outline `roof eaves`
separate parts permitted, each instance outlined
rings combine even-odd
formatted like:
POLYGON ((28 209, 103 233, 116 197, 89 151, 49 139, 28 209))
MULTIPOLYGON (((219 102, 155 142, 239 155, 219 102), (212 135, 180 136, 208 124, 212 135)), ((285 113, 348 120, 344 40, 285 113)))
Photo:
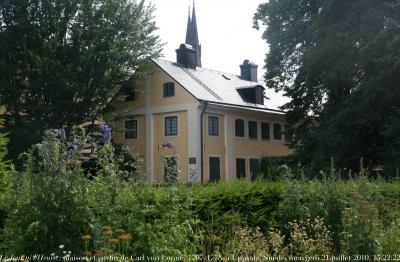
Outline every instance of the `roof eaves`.
POLYGON ((281 110, 272 109, 265 107, 260 107, 253 105, 246 105, 234 104, 221 102, 202 100, 199 101, 203 103, 206 102, 209 104, 220 105, 218 106, 234 107, 244 109, 253 110, 257 110, 264 111, 272 113, 286 114, 286 112, 281 110))

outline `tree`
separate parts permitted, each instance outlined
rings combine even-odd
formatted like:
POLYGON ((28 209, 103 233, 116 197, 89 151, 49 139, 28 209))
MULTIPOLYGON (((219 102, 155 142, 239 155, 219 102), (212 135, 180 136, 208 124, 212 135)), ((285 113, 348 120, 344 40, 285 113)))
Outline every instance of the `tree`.
POLYGON ((287 113, 288 132, 292 135, 292 146, 296 151, 296 155, 305 165, 318 161, 327 161, 333 156, 339 166, 355 169, 363 156, 365 162, 372 165, 394 163, 394 159, 399 159, 400 145, 398 129, 400 116, 400 92, 399 88, 400 50, 400 2, 393 0, 304 0, 298 1, 278 0, 268 2, 260 5, 254 17, 255 28, 259 28, 260 22, 267 27, 263 35, 270 48, 266 58, 266 85, 278 91, 283 91, 292 100, 283 106, 287 113))
POLYGON ((152 15, 155 8, 143 0, 17 0, 2 0, 0 4, 0 85, 1 103, 6 106, 5 126, 10 135, 9 153, 14 157, 32 144, 39 141, 45 129, 72 126, 81 122, 94 119, 106 109, 112 99, 129 80, 134 72, 151 57, 156 57, 160 54, 161 46, 158 36, 154 34, 156 28, 152 15))

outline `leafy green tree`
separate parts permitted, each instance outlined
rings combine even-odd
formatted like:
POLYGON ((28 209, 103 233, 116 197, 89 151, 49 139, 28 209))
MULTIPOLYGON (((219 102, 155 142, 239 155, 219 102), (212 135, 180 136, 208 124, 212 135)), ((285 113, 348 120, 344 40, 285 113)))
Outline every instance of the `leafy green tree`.
POLYGON ((96 119, 107 107, 112 99, 129 80, 134 72, 150 58, 158 56, 161 49, 159 37, 154 34, 156 29, 153 19, 154 7, 143 0, 4 0, 0 2, 0 85, 1 103, 5 105, 7 110, 5 125, 10 133, 9 153, 14 157, 30 145, 39 141, 45 129, 72 126, 88 120, 96 119))
POLYGON ((395 0, 303 0, 299 1, 277 0, 264 3, 260 5, 254 17, 254 24, 257 29, 262 24, 267 26, 263 36, 270 48, 266 58, 266 85, 278 91, 282 91, 292 100, 282 107, 287 111, 288 134, 292 135, 292 146, 296 149, 297 157, 304 163, 309 164, 319 161, 328 162, 332 156, 340 167, 356 168, 362 156, 368 165, 395 164, 395 159, 399 159, 400 146, 399 133, 400 103, 399 76, 400 62, 400 2, 395 0))
MULTIPOLYGON (((4 222, 6 215, 6 210, 7 202, 6 200, 10 192, 11 182, 11 177, 9 165, 8 161, 5 160, 6 152, 7 154, 6 146, 8 142, 8 139, 5 134, 0 134, 0 232, 3 227, 4 222)), ((0 247, 2 242, 0 238, 0 247)))

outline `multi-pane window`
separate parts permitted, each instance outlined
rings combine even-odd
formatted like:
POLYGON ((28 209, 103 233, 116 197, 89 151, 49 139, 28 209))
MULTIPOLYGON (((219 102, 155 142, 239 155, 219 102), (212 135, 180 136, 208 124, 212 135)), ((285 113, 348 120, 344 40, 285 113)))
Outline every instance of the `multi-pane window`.
POLYGON ((244 120, 242 119, 236 119, 235 122, 235 136, 238 137, 244 137, 244 129, 245 131, 244 124, 244 120))
POLYGON ((237 158, 236 161, 236 174, 237 178, 242 178, 246 177, 246 170, 245 159, 243 158, 237 158))
POLYGON ((169 117, 165 117, 165 136, 173 136, 178 135, 178 117, 176 116, 171 116, 169 117))
POLYGON ((249 138, 252 139, 257 139, 257 122, 255 121, 250 121, 248 122, 249 132, 249 138))
POLYGON ((137 120, 128 120, 126 121, 125 122, 125 138, 128 139, 133 139, 137 138, 137 120))
POLYGON ((262 124, 261 122, 261 139, 266 140, 270 140, 270 124, 268 123, 263 122, 262 124))
POLYGON ((250 159, 250 171, 251 179, 254 180, 255 180, 259 172, 260 167, 260 163, 259 159, 250 159))
POLYGON ((163 88, 163 97, 169 97, 174 96, 175 92, 175 87, 173 82, 166 82, 168 83, 164 83, 163 88))
POLYGON ((219 121, 218 117, 214 116, 209 116, 208 119, 208 135, 213 136, 218 136, 219 134, 219 121))
POLYGON ((273 138, 276 140, 281 140, 282 138, 282 126, 280 124, 276 123, 273 126, 273 138))

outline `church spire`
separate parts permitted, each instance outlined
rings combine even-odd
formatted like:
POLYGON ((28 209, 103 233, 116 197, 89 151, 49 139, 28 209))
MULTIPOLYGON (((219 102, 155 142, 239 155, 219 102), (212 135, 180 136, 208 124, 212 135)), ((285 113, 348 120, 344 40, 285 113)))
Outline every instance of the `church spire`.
POLYGON ((190 33, 191 35, 190 31, 191 25, 190 8, 190 0, 189 0, 188 11, 187 29, 186 34, 186 39, 185 43, 187 44, 190 40, 190 33))
POLYGON ((196 18, 195 5, 193 1, 192 14, 191 18, 190 16, 190 2, 189 5, 189 10, 188 21, 187 26, 186 39, 185 43, 191 45, 197 51, 196 58, 196 65, 201 68, 201 46, 199 43, 198 33, 197 28, 197 22, 196 18))

